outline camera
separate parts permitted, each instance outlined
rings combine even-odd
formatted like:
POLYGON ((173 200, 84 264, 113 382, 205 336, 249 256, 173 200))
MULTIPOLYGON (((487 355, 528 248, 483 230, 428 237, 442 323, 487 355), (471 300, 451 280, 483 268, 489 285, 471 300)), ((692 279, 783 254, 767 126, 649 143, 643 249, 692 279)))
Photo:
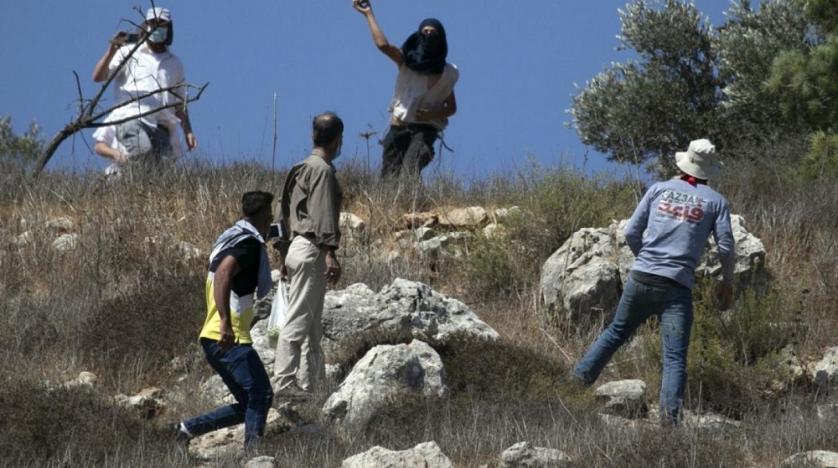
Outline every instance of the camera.
POLYGON ((271 224, 268 236, 268 239, 272 239, 279 238, 281 235, 282 230, 280 225, 278 224, 271 224))

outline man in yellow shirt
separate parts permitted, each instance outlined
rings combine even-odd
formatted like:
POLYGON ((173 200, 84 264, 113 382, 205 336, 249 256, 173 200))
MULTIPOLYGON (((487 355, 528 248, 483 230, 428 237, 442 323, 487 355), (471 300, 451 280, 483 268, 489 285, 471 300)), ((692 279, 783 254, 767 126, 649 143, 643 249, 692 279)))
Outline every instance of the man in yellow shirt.
POLYGON ((235 398, 237 403, 216 409, 208 413, 177 424, 176 430, 178 439, 188 439, 225 427, 245 423, 245 448, 252 447, 263 435, 268 411, 273 399, 272 387, 262 361, 252 345, 250 330, 254 316, 253 305, 256 293, 262 298, 272 286, 265 242, 270 230, 273 196, 270 192, 246 192, 242 198, 242 219, 222 234, 216 241, 210 256, 206 288, 207 316, 200 334, 200 342, 210 366, 218 373, 235 398))

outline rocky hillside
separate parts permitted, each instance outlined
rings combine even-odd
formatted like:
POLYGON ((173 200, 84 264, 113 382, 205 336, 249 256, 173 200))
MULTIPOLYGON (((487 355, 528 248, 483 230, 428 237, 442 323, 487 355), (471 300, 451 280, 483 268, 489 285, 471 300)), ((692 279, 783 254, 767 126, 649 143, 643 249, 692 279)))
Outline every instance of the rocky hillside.
MULTIPOLYGON (((249 189, 276 190, 284 176, 259 167, 239 166, 228 168, 184 168, 161 177, 109 182, 97 178, 51 175, 25 186, 8 177, 0 181, 0 291, 4 295, 0 383, 0 455, 12 466, 425 466, 429 467, 608 466, 828 466, 837 449, 838 346, 834 287, 838 285, 837 193, 828 186, 773 186, 754 191, 755 175, 735 170, 720 184, 737 213, 737 300, 733 311, 716 313, 710 287, 717 268, 708 254, 697 290, 685 427, 663 431, 656 423, 661 348, 656 323, 649 323, 616 357, 594 389, 582 391, 567 380, 567 370, 609 318, 632 258, 619 229, 643 189, 641 184, 580 175, 566 170, 536 171, 461 185, 447 178, 432 181, 421 191, 409 186, 381 186, 372 175, 349 167, 340 173, 348 198, 342 218, 346 239, 339 253, 346 272, 340 284, 328 294, 323 319, 329 377, 312 402, 293 405, 278 401, 270 414, 268 436, 259 454, 240 454, 241 428, 215 432, 179 447, 165 431, 169 423, 210 408, 230 397, 204 361, 195 340, 203 317, 203 282, 207 252, 215 236, 234 220, 238 195, 249 189)), ((265 321, 255 326, 255 345, 270 372, 274 355, 265 321)), ((269 310, 270 297, 259 308, 269 310)))

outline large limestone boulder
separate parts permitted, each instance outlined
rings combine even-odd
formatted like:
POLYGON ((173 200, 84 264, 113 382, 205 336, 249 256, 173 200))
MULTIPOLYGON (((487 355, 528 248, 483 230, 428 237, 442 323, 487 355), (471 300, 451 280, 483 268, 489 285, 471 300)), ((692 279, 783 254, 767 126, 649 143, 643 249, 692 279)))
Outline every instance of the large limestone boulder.
POLYGON ((392 451, 379 446, 374 447, 367 451, 353 456, 343 461, 341 468, 453 468, 453 464, 434 441, 420 444, 411 449, 400 451, 392 451))
POLYGON ((542 269, 541 288, 544 301, 552 316, 562 314, 562 319, 577 324, 580 320, 587 321, 593 310, 610 313, 619 298, 622 280, 617 259, 619 252, 613 232, 608 228, 585 228, 576 232, 553 254, 548 258, 542 269))
POLYGON ((596 398, 604 403, 603 413, 628 418, 635 418, 645 416, 648 410, 645 400, 646 384, 641 380, 633 379, 609 382, 597 388, 595 392, 596 398))
POLYGON ((346 342, 363 337, 374 344, 377 336, 383 341, 392 341, 393 337, 408 340, 413 338, 436 343, 445 342, 457 336, 486 340, 495 340, 499 338, 498 333, 479 318, 470 308, 460 301, 440 294, 425 284, 398 278, 376 293, 364 284, 354 284, 343 290, 327 292, 322 320, 324 329, 323 347, 327 354, 346 342))
MULTIPOLYGON (((541 284, 542 297, 546 308, 548 319, 560 319, 577 326, 598 322, 604 316, 610 316, 614 311, 634 260, 633 254, 625 241, 624 231, 628 220, 614 222, 603 228, 583 228, 576 232, 555 252, 549 257, 542 267, 541 284)), ((738 215, 731 215, 732 232, 736 243, 736 257, 735 276, 740 283, 754 281, 764 270, 765 251, 762 241, 746 230, 744 219, 738 215)), ((696 270, 696 275, 717 275, 721 273, 721 267, 717 259, 717 249, 711 235, 707 250, 696 270)))
MULTIPOLYGON (((740 215, 731 215, 731 225, 736 247, 736 254, 735 275, 740 278, 740 281, 749 280, 755 275, 763 271, 766 253, 762 241, 746 229, 744 218, 740 215)), ((712 235, 709 240, 709 247, 696 271, 699 274, 716 276, 721 274, 721 267, 717 257, 718 250, 712 235)))
POLYGON ((330 396, 323 408, 323 414, 330 420, 334 422, 348 434, 356 434, 363 431, 369 422, 383 411, 406 401, 441 399, 447 395, 448 390, 444 382, 444 371, 441 359, 435 350, 422 341, 415 340, 409 344, 393 345, 382 345, 374 347, 357 363, 335 393, 330 396))
POLYGON ((569 456, 560 450, 540 447, 534 447, 528 442, 519 442, 506 450, 502 453, 501 458, 500 468, 563 468, 573 466, 573 459, 569 456))
POLYGON ((807 467, 816 468, 838 468, 838 453, 829 451, 817 450, 814 451, 800 452, 784 460, 782 467, 785 468, 807 467))
POLYGON ((813 383, 822 390, 827 390, 838 385, 838 347, 832 347, 827 350, 821 360, 811 365, 809 371, 810 377, 813 383))

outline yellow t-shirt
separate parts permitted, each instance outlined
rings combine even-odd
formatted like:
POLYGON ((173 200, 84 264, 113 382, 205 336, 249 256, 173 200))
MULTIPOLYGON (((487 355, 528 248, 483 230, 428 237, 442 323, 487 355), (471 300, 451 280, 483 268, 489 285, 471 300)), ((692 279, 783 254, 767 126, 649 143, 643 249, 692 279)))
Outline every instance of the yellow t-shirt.
POLYGON ((236 338, 236 343, 243 344, 252 344, 250 330, 254 316, 253 308, 258 281, 259 261, 263 244, 254 238, 250 238, 240 242, 233 247, 219 253, 210 265, 205 287, 207 311, 206 318, 199 337, 215 340, 220 340, 221 336, 220 327, 220 318, 215 301, 214 280, 215 270, 224 258, 228 256, 235 256, 239 266, 239 272, 231 280, 230 305, 231 325, 236 338))

